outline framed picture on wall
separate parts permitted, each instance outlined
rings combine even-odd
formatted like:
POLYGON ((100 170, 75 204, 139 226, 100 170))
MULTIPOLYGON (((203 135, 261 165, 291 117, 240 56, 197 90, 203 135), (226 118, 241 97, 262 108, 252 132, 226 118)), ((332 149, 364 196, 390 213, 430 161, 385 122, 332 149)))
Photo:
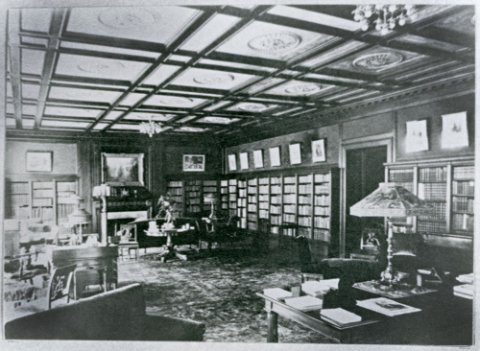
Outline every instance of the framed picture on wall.
POLYGON ((240 154, 240 168, 241 170, 245 170, 249 168, 248 161, 248 153, 244 152, 243 152, 241 153, 240 154))
POLYGON ((427 121, 425 118, 424 120, 410 121, 406 122, 406 130, 405 149, 406 153, 413 152, 425 151, 429 149, 427 129, 427 121))
POLYGON ((26 161, 25 168, 27 172, 52 172, 53 168, 53 151, 44 151, 36 150, 34 151, 26 151, 26 161))
POLYGON ((313 140, 312 143, 312 162, 325 162, 326 160, 325 143, 325 139, 321 139, 317 140, 313 140))
POLYGON ((201 172, 205 171, 205 155, 195 154, 197 155, 189 154, 184 154, 183 157, 183 171, 186 172, 201 172))
POLYGON ((254 167, 257 168, 263 168, 263 151, 261 150, 254 150, 253 153, 254 163, 254 167))
POLYGON ((236 171, 237 169, 236 155, 234 154, 229 154, 228 157, 228 163, 229 171, 236 171))
POLYGON ((469 145, 467 123, 467 112, 459 112, 451 114, 443 115, 442 116, 441 147, 445 149, 451 148, 468 147, 469 145))
POLYGON ((113 185, 144 185, 143 166, 144 154, 142 153, 133 154, 119 153, 102 153, 102 183, 105 183, 113 185))
POLYGON ((280 147, 278 146, 276 147, 269 148, 269 152, 270 162, 271 167, 276 167, 281 165, 280 154, 280 147))
POLYGON ((293 165, 297 164, 301 164, 301 145, 300 143, 296 143, 294 144, 290 144, 289 147, 289 152, 290 164, 293 165))

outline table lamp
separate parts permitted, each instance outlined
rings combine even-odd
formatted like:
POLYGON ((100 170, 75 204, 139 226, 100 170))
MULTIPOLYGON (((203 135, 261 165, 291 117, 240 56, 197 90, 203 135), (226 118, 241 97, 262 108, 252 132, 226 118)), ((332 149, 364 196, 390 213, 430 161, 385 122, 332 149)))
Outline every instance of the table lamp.
POLYGON ((209 193, 204 195, 204 203, 210 203, 211 207, 210 213, 208 218, 212 220, 215 219, 216 219, 215 208, 216 198, 214 194, 209 193))
POLYGON ((91 220, 91 214, 86 211, 83 207, 83 200, 78 196, 76 197, 78 205, 76 209, 68 216, 68 222, 71 227, 75 228, 75 232, 79 237, 79 243, 82 239, 83 230, 83 226, 90 224, 91 220))
POLYGON ((382 273, 381 281, 386 284, 391 285, 395 282, 393 264, 392 266, 393 252, 392 242, 393 240, 393 229, 391 219, 409 216, 414 216, 424 214, 430 214, 433 209, 431 205, 420 199, 415 195, 403 187, 392 183, 380 183, 377 189, 355 204, 350 207, 350 214, 354 216, 363 217, 385 217, 387 220, 387 267, 382 273))

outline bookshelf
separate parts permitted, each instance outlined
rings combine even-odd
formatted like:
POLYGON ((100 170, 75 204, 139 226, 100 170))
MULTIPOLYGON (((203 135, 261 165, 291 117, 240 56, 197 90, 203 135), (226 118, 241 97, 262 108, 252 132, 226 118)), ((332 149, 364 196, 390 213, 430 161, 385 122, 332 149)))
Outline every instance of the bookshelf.
POLYGON ((298 178, 298 235, 302 235, 308 238, 312 237, 312 218, 313 210, 312 212, 313 203, 312 205, 313 191, 313 174, 306 175, 299 175, 298 178))
POLYGON ((331 237, 332 222, 332 211, 333 205, 332 200, 333 196, 332 189, 332 178, 331 173, 315 173, 313 177, 313 198, 314 212, 313 221, 313 239, 330 242, 331 237))
POLYGON ((173 213, 174 217, 179 217, 183 215, 184 209, 184 194, 183 181, 169 181, 167 184, 167 193, 174 204, 174 209, 173 213))
POLYGON ((269 218, 269 178, 267 177, 263 177, 258 179, 258 218, 260 219, 264 219, 268 220, 269 218))
POLYGON ((282 223, 282 178, 279 176, 271 176, 270 179, 270 208, 269 206, 270 212, 270 230, 272 234, 280 234, 280 226, 282 223))
POLYGON ((60 175, 51 177, 27 177, 14 179, 8 178, 6 182, 5 211, 5 217, 9 219, 21 219, 36 218, 41 219, 43 223, 60 224, 64 224, 68 221, 68 217, 78 205, 78 200, 76 196, 78 193, 78 183, 76 175, 60 175))
POLYGON ((432 205, 433 213, 426 216, 418 216, 397 220, 406 224, 403 232, 415 232, 440 236, 453 236, 466 238, 473 236, 474 204, 474 188, 475 184, 473 158, 463 157, 457 158, 406 162, 402 162, 386 164, 386 180, 403 186, 432 205))
POLYGON ((217 198, 217 181, 215 180, 203 180, 202 186, 203 206, 203 211, 208 213, 211 209, 211 205, 208 201, 204 200, 210 197, 211 197, 216 200, 217 198))
POLYGON ((229 179, 228 182, 228 206, 231 217, 232 216, 237 214, 237 188, 238 184, 237 179, 229 179))
POLYGON ((229 207, 229 193, 228 180, 225 179, 220 181, 220 209, 223 211, 228 211, 229 207))
POLYGON ((282 221, 282 235, 292 237, 296 236, 297 216, 297 175, 289 175, 283 177, 283 198, 282 221))
POLYGON ((202 208, 202 197, 201 193, 202 189, 202 180, 186 180, 185 183, 185 190, 184 188, 185 196, 185 211, 187 215, 194 215, 200 213, 202 208))
POLYGON ((237 196, 237 215, 240 219, 240 226, 243 230, 247 228, 247 184, 246 180, 240 179, 242 180, 238 180, 237 187, 238 194, 236 194, 237 196))
POLYGON ((247 229, 253 231, 257 230, 258 226, 258 213, 257 215, 258 207, 258 183, 257 185, 258 179, 256 178, 252 178, 247 181, 248 188, 247 186, 247 229))

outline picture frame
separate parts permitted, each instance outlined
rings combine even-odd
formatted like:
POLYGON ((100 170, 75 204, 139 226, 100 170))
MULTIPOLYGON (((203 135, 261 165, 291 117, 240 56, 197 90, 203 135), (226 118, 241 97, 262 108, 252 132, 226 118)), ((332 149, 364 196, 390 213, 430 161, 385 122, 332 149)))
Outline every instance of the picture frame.
POLYGON ((301 164, 302 160, 301 159, 301 144, 299 143, 289 144, 289 154, 290 164, 292 165, 301 164))
POLYGON ((144 153, 101 153, 102 169, 102 182, 111 185, 144 185, 144 153))
POLYGON ((234 154, 229 154, 227 158, 228 158, 228 165, 229 171, 236 171, 237 169, 236 155, 234 154))
POLYGON ((248 161, 248 154, 247 152, 243 152, 239 154, 240 158, 240 169, 243 170, 247 170, 249 168, 248 161))
POLYGON ((203 154, 184 154, 183 157, 182 168, 184 172, 204 172, 205 170, 205 155, 203 154))
POLYGON ((262 168, 264 167, 263 158, 263 150, 254 150, 253 153, 254 164, 254 168, 259 169, 257 168, 262 168))
POLYGON ((316 140, 312 140, 312 162, 325 162, 327 158, 326 159, 325 144, 325 139, 320 139, 316 140))
POLYGON ((53 151, 33 150, 26 151, 25 164, 25 170, 28 172, 53 172, 53 151))
POLYGON ((427 119, 421 119, 423 120, 407 121, 406 125, 405 152, 409 153, 414 152, 425 151, 429 150, 428 134, 427 129, 427 119))
POLYGON ((270 148, 269 147, 270 166, 272 167, 276 167, 281 166, 280 151, 280 147, 279 146, 270 148))
POLYGON ((458 148, 465 147, 469 146, 468 130, 467 119, 467 111, 462 111, 464 112, 459 112, 450 114, 442 115, 441 148, 446 149, 458 148))

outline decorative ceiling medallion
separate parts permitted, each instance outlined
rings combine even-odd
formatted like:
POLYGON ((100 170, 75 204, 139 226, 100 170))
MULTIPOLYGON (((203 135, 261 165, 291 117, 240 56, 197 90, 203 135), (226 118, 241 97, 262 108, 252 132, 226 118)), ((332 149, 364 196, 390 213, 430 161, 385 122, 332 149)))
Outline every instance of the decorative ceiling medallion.
POLYGON ((190 106, 194 101, 193 99, 185 97, 171 96, 161 96, 157 101, 158 104, 172 105, 183 106, 190 106))
POLYGON ((151 12, 144 8, 139 8, 130 7, 126 8, 110 8, 103 11, 98 15, 98 21, 102 24, 110 28, 124 30, 130 30, 135 28, 149 26, 161 20, 157 13, 151 12))
POLYGON ((257 103, 243 103, 239 105, 239 109, 243 111, 250 112, 260 112, 265 110, 268 108, 265 104, 257 103))
POLYGON ((398 64, 404 60, 404 57, 400 53, 396 52, 389 51, 387 52, 383 52, 373 53, 361 56, 355 59, 352 64, 355 68, 372 71, 376 71, 394 66, 398 64))
POLYGON ((302 42, 302 38, 298 35, 293 33, 285 32, 279 33, 274 33, 258 36, 252 39, 248 42, 248 46, 252 49, 257 51, 266 52, 281 52, 293 49, 298 46, 302 42))
POLYGON ((214 74, 200 74, 194 77, 193 80, 196 83, 203 85, 214 85, 223 84, 231 82, 235 80, 235 76, 232 74, 218 74, 212 73, 214 74))
POLYGON ((219 124, 230 124, 239 120, 238 118, 230 118, 214 116, 209 116, 201 118, 196 122, 200 123, 204 123, 219 124))
POLYGON ((285 93, 291 95, 310 95, 318 92, 322 89, 319 85, 312 83, 298 83, 300 84, 296 84, 286 87, 284 90, 285 93))
POLYGON ((116 61, 112 61, 107 64, 108 63, 100 62, 94 62, 88 61, 90 62, 85 62, 77 65, 77 68, 81 71, 95 74, 99 74, 111 71, 123 70, 126 67, 120 62, 116 61))

